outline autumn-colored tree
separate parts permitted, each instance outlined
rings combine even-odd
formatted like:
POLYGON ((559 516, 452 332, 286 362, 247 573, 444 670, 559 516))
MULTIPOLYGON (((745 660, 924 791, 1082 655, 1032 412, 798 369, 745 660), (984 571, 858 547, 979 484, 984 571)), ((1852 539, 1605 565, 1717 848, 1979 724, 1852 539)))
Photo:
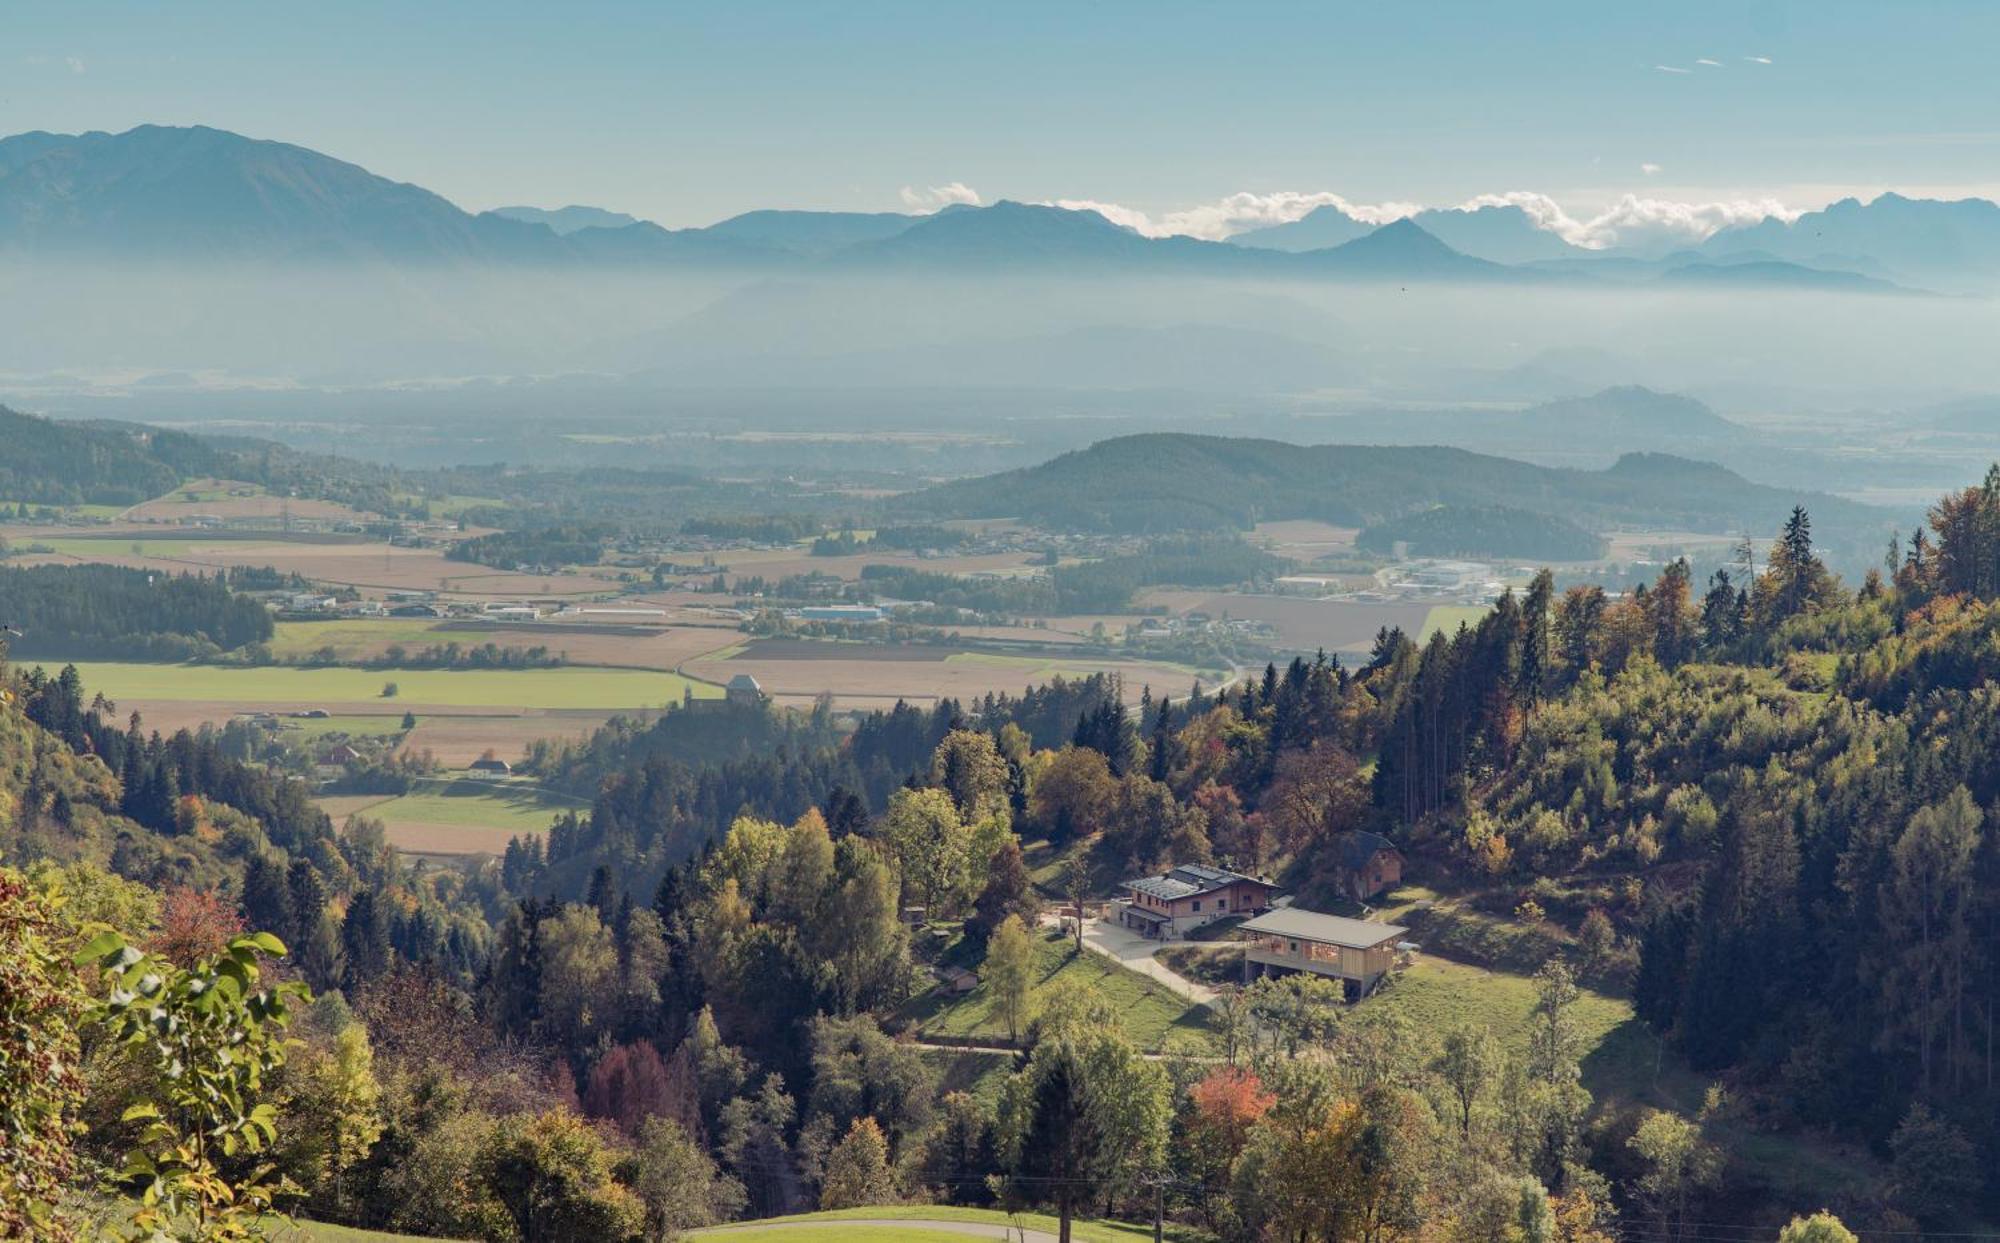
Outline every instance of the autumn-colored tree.
POLYGON ((168 891, 162 900, 157 930, 147 943, 148 951, 186 967, 220 953, 230 940, 244 933, 244 926, 233 905, 214 892, 177 887, 168 891))
POLYGON ((648 1117, 673 1116, 682 1111, 664 1061, 653 1044, 644 1040, 614 1047, 590 1069, 582 1097, 582 1107, 589 1116, 613 1120, 627 1135, 636 1136, 648 1117))
POLYGON ((888 1150, 885 1136, 873 1117, 863 1116, 854 1120, 846 1134, 833 1149, 828 1158, 820 1194, 820 1208, 826 1210, 893 1204, 897 1199, 893 1175, 888 1163, 888 1150))
POLYGON ((1219 1229, 1218 1211, 1220 1204, 1212 1190, 1224 1186, 1236 1161, 1246 1147, 1255 1128, 1276 1102, 1276 1096, 1264 1087, 1261 1079, 1249 1069, 1226 1066, 1210 1073, 1190 1090, 1180 1120, 1181 1141, 1174 1150, 1178 1171, 1211 1229, 1219 1229))

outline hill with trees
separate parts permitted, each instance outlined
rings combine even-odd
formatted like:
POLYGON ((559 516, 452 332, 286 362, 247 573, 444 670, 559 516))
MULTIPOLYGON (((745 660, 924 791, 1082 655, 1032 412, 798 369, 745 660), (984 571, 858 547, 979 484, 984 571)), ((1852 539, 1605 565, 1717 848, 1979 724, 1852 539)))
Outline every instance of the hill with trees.
POLYGON ((49 565, 12 569, 0 563, 0 625, 12 628, 12 650, 15 656, 72 659, 186 660, 269 641, 275 631, 271 615, 260 602, 232 593, 221 576, 173 575, 105 565, 49 565))
POLYGON ((1663 454, 1628 454, 1603 471, 1551 468, 1451 448, 1350 445, 1301 446, 1274 441, 1177 434, 1147 434, 1108 440, 1033 467, 935 486, 892 502, 893 511, 930 519, 1015 517, 1050 529, 1123 532, 1246 529, 1261 521, 1308 518, 1361 528, 1434 507, 1499 507, 1550 515, 1588 527, 1630 526, 1734 533, 1765 528, 1769 516, 1803 503, 1814 513, 1828 543, 1844 554, 1851 543, 1872 561, 1888 531, 1890 513, 1840 499, 1754 484, 1724 467, 1663 454))
POLYGON ((88 504, 133 505, 170 491, 189 476, 214 472, 223 457, 214 448, 195 436, 133 424, 57 422, 0 408, 0 499, 46 505, 88 504))

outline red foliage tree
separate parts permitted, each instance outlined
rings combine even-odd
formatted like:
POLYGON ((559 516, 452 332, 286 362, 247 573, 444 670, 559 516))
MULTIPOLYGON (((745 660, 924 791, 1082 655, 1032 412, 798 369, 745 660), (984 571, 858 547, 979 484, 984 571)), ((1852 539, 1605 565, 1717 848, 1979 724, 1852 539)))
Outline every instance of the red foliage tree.
POLYGON ((246 930, 232 903, 224 900, 216 893, 182 887, 169 890, 162 902, 159 929, 145 948, 186 969, 204 958, 221 953, 230 940, 246 930))
POLYGON ((581 1104, 587 1115, 613 1121, 628 1134, 636 1135, 647 1118, 659 1115, 673 1119, 691 1134, 699 1134, 700 1116, 693 1083, 687 1077, 684 1064, 674 1067, 662 1059, 652 1042, 640 1041, 615 1047, 590 1070, 581 1104))

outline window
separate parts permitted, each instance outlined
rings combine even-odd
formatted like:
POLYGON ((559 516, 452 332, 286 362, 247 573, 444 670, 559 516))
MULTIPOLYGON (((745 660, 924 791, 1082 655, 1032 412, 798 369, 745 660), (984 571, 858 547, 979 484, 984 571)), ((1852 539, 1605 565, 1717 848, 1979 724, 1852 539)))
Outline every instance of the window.
POLYGON ((1299 952, 1299 943, 1295 940, 1289 942, 1289 952, 1295 954, 1299 952))
POLYGON ((1225 912, 1228 908, 1228 897, 1218 898, 1217 909, 1225 912))
POLYGON ((1202 904, 1200 899, 1194 899, 1192 905, 1192 910, 1198 912, 1201 910, 1202 904))

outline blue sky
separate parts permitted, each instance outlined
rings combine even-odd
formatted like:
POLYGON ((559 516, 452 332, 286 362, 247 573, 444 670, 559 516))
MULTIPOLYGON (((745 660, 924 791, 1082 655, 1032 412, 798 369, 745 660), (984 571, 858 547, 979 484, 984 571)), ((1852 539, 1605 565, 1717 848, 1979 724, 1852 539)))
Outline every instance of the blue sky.
POLYGON ((1692 3, 949 4, 943 3, 434 3, 321 5, 14 3, 0 13, 0 133, 202 123, 300 143, 436 190, 474 210, 510 203, 590 203, 686 226, 757 206, 899 209, 910 190, 958 184, 982 196, 1111 204, 1156 230, 1227 231, 1210 205, 1238 192, 1260 196, 1235 211, 1288 213, 1261 196, 1336 194, 1353 203, 1455 204, 1481 194, 1534 190, 1583 220, 1620 201, 1816 205, 1847 192, 2000 193, 2000 100, 1989 59, 2000 42, 2000 3, 1692 3))

